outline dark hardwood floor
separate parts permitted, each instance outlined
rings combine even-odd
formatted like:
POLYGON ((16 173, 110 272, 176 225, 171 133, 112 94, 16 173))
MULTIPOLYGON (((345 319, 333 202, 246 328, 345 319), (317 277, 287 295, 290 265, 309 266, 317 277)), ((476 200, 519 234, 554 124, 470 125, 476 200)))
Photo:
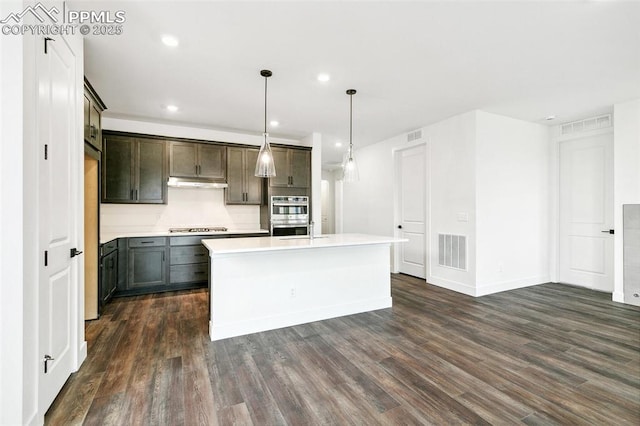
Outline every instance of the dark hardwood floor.
POLYGON ((393 308, 214 342, 207 335, 207 293, 201 290, 115 299, 100 319, 87 324, 88 359, 68 381, 46 416, 46 424, 167 425, 252 425, 495 424, 563 424, 640 425, 640 309, 611 302, 610 295, 562 285, 548 284, 474 299, 430 285, 411 277, 401 275, 392 277, 393 308))

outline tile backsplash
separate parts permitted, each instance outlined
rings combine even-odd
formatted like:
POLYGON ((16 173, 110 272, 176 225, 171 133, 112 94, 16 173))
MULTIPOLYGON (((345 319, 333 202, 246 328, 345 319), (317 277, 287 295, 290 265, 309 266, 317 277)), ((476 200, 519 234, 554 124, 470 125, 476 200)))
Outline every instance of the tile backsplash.
POLYGON ((260 229, 260 206, 224 205, 224 189, 168 188, 168 204, 164 205, 137 204, 101 204, 100 225, 101 233, 138 232, 152 232, 165 231, 173 227, 224 226, 231 229, 246 230, 260 229))

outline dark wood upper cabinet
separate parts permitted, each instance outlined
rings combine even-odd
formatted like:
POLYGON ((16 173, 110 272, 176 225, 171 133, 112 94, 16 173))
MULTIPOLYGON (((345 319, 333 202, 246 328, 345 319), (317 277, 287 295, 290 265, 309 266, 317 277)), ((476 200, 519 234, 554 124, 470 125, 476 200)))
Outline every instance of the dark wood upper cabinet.
POLYGON ((259 149, 232 147, 227 147, 227 180, 228 186, 225 190, 226 195, 225 199, 227 204, 239 204, 260 205, 262 193, 262 178, 254 177, 255 167, 259 152, 259 149))
POLYGON ((134 187, 132 172, 133 158, 133 148, 134 142, 132 138, 113 136, 108 135, 104 137, 104 143, 102 155, 102 202, 113 203, 129 203, 134 202, 132 190, 134 187))
POLYGON ((276 171, 276 177, 270 179, 270 186, 275 187, 284 187, 307 188, 310 186, 310 165, 311 155, 310 151, 306 150, 291 148, 283 148, 277 147, 272 149, 276 171))
POLYGON ((106 108, 105 104, 104 104, 87 79, 85 77, 84 82, 84 105, 83 109, 84 115, 84 140, 99 151, 102 151, 102 137, 101 114, 106 108))
POLYGON ((167 183, 166 166, 166 146, 165 142, 161 140, 145 139, 137 139, 135 143, 136 144, 137 154, 134 160, 133 171, 136 178, 135 197, 135 201, 139 203, 144 203, 161 204, 166 203, 167 183))
POLYGON ((198 143, 182 142, 170 142, 169 147, 170 176, 174 177, 189 178, 204 178, 216 181, 224 182, 226 179, 226 147, 218 145, 198 143))
POLYGON ((151 138, 142 138, 108 134, 104 136, 103 156, 102 202, 111 203, 165 204, 167 200, 167 158, 165 141, 151 138))

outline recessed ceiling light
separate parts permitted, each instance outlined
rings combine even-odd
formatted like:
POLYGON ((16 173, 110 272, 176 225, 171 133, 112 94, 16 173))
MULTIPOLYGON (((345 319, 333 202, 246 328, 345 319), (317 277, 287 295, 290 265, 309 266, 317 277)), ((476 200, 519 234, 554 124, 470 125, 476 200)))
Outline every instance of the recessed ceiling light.
POLYGON ((167 105, 166 108, 169 112, 177 112, 178 108, 177 106, 173 105, 167 105))
POLYGON ((342 143, 340 142, 336 142, 335 145, 335 147, 342 147, 342 143))
POLYGON ((270 121, 270 126, 273 127, 277 127, 279 124, 279 122, 275 120, 271 120, 273 121, 270 121))
POLYGON ((323 82, 328 82, 330 79, 330 75, 325 73, 322 73, 317 76, 318 81, 323 82))
POLYGON ((545 116, 545 120, 550 121, 555 119, 557 117, 554 115, 550 115, 546 117, 545 116))
POLYGON ((165 45, 170 47, 174 47, 178 46, 179 42, 177 38, 173 36, 169 35, 165 35, 163 36, 162 37, 162 41, 165 45))

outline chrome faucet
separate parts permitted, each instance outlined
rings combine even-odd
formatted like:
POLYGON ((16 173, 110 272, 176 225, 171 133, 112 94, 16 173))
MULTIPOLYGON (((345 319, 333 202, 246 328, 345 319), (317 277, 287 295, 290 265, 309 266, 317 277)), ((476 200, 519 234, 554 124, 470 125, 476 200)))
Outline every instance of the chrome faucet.
POLYGON ((314 238, 314 223, 312 220, 309 224, 309 239, 313 240, 314 238))

